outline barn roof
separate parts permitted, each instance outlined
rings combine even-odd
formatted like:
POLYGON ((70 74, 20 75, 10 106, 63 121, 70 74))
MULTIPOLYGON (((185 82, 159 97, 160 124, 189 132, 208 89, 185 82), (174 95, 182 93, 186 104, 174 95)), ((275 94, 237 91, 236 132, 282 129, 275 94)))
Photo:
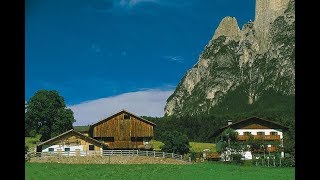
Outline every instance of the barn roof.
POLYGON ((80 136, 81 138, 85 140, 89 140, 93 142, 96 145, 101 146, 105 145, 103 143, 96 140, 90 137, 86 136, 81 133, 74 130, 75 129, 71 129, 63 133, 48 140, 38 144, 37 146, 40 146, 48 144, 55 141, 57 139, 67 135, 71 133, 73 133, 80 136))
POLYGON ((138 119, 149 124, 153 126, 156 126, 156 124, 141 117, 137 115, 127 111, 127 110, 124 109, 120 111, 109 116, 104 118, 97 122, 90 125, 90 127, 92 127, 104 122, 109 120, 118 115, 122 113, 126 113, 131 115, 132 116, 133 116, 138 119))
POLYGON ((212 133, 209 137, 210 138, 218 136, 221 133, 226 129, 229 128, 233 129, 237 129, 244 125, 252 123, 259 123, 268 125, 269 127, 286 130, 289 128, 280 124, 269 120, 263 119, 259 117, 253 116, 255 117, 246 118, 248 119, 241 120, 235 123, 233 123, 229 125, 224 126, 217 130, 212 133))

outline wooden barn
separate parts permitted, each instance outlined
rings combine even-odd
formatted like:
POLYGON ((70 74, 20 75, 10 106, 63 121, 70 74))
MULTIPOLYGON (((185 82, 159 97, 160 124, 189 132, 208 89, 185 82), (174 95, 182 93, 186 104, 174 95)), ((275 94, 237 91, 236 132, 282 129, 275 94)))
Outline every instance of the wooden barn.
POLYGON ((154 128, 155 124, 136 115, 125 110, 120 110, 122 111, 116 113, 97 122, 89 126, 78 126, 53 138, 50 139, 37 145, 37 152, 45 152, 68 151, 78 151, 82 152, 99 151, 103 149, 139 149, 152 150, 153 148, 150 142, 154 135, 154 128))
POLYGON ((91 125, 89 129, 89 136, 107 145, 109 149, 153 149, 150 141, 154 135, 154 128, 155 124, 136 115, 125 110, 120 110, 122 111, 116 113, 97 122, 91 125))

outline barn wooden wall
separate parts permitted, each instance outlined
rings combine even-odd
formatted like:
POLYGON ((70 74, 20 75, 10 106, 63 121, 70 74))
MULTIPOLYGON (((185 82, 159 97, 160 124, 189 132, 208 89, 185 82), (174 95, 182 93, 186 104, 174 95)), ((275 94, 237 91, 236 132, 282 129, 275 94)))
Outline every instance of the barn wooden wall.
POLYGON ((126 113, 122 113, 112 118, 93 127, 92 132, 92 137, 98 139, 99 141, 99 137, 114 137, 114 142, 104 142, 109 148, 114 149, 142 149, 145 147, 142 141, 136 142, 131 141, 131 137, 149 137, 150 139, 154 136, 153 126, 150 124, 140 120, 130 115, 130 119, 124 119, 124 114, 126 113))
POLYGON ((127 141, 131 140, 131 137, 153 137, 153 127, 152 125, 142 121, 130 115, 130 119, 124 119, 124 113, 122 113, 118 115, 107 121, 97 125, 93 128, 93 137, 114 137, 115 142, 116 141, 127 141))

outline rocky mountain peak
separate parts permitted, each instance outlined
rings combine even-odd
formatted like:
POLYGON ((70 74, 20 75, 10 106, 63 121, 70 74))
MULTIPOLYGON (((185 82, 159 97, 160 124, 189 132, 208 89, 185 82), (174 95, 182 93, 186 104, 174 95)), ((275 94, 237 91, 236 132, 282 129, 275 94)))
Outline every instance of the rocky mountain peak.
POLYGON ((240 30, 237 21, 235 17, 231 17, 227 16, 228 17, 223 18, 215 32, 213 39, 216 39, 221 36, 225 36, 233 40, 238 41, 239 41, 240 37, 240 30))
POLYGON ((258 41, 259 47, 259 51, 262 52, 266 51, 268 48, 268 43, 267 43, 270 38, 268 35, 271 25, 277 17, 278 17, 284 13, 288 6, 288 4, 290 0, 256 0, 255 18, 254 23, 254 27, 256 32, 256 36, 258 41))

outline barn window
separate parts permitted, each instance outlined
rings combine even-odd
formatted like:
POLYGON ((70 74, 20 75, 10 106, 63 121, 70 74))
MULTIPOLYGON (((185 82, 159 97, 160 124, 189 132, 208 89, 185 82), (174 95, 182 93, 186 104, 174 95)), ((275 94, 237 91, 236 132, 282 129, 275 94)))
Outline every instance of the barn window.
POLYGON ((65 148, 65 151, 70 151, 70 148, 65 148))
POLYGON ((130 119, 130 115, 128 114, 124 114, 124 119, 130 119))
POLYGON ((49 152, 53 152, 54 150, 54 148, 49 148, 48 150, 49 152))
POLYGON ((131 137, 131 141, 134 142, 142 142, 143 141, 143 137, 131 137))
POLYGON ((89 145, 89 150, 94 150, 94 145, 89 145))
POLYGON ((102 140, 106 142, 114 142, 114 137, 102 137, 102 140))

